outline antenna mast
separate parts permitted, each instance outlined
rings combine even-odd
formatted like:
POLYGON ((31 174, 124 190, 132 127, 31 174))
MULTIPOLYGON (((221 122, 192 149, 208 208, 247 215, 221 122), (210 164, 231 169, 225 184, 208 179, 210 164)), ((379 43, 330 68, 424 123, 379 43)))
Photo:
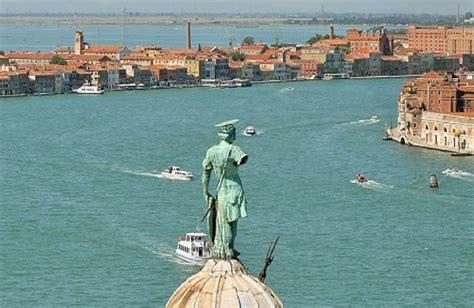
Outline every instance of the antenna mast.
POLYGON ((123 10, 123 14, 122 27, 122 46, 125 46, 125 29, 126 13, 126 9, 124 6, 123 10))
POLYGON ((321 11, 320 26, 320 33, 322 39, 323 33, 324 17, 324 8, 322 3, 321 5, 321 11))

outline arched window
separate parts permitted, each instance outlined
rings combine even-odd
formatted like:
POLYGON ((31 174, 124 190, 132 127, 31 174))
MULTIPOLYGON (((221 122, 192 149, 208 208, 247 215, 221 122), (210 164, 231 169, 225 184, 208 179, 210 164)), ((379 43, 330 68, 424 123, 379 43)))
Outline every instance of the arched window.
POLYGON ((435 126, 434 129, 436 132, 438 130, 437 126, 435 126))
POLYGON ((447 128, 445 126, 444 131, 445 132, 447 132, 447 128))
POLYGON ((428 129, 428 125, 426 123, 425 128, 427 131, 428 129))

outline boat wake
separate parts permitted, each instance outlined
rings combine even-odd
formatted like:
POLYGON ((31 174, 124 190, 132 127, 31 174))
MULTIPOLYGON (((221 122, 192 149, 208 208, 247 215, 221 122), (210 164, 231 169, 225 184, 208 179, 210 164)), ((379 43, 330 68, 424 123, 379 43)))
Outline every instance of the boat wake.
POLYGON ((363 119, 356 121, 349 122, 340 124, 341 125, 369 125, 374 124, 380 122, 380 118, 379 120, 377 116, 372 116, 371 118, 367 119, 363 119))
POLYGON ((351 183, 359 185, 365 188, 374 189, 378 190, 389 189, 393 188, 393 186, 380 183, 372 180, 368 180, 365 182, 361 183, 354 179, 350 181, 351 183))
POLYGON ((145 249, 155 255, 163 259, 168 262, 175 263, 182 265, 192 265, 192 264, 181 259, 177 257, 174 251, 171 247, 162 247, 162 250, 157 247, 150 247, 144 246, 145 249))
POLYGON ((280 89, 280 91, 278 92, 282 93, 286 93, 294 91, 294 88, 292 87, 285 87, 287 88, 280 89))
POLYGON ((445 170, 442 173, 447 176, 450 177, 462 180, 469 182, 474 182, 474 174, 469 172, 464 171, 454 168, 449 168, 445 170))
POLYGON ((116 169, 112 169, 115 171, 133 175, 138 176, 152 177, 159 178, 163 178, 163 176, 162 176, 160 171, 158 174, 158 171, 148 172, 139 172, 130 170, 116 169))

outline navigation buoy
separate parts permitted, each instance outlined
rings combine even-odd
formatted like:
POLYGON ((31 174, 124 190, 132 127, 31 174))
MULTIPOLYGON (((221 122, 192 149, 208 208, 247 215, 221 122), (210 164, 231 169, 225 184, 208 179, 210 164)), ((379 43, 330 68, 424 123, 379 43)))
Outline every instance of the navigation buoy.
POLYGON ((433 174, 430 176, 429 185, 430 183, 430 188, 434 188, 438 187, 438 183, 437 178, 435 174, 433 174))

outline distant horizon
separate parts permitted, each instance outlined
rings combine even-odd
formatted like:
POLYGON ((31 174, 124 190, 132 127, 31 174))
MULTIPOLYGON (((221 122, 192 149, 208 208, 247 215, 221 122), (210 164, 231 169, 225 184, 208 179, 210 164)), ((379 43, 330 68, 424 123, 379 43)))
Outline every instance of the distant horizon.
POLYGON ((249 0, 238 2, 226 0, 176 0, 171 3, 163 0, 142 0, 137 3, 130 0, 85 0, 65 4, 60 0, 0 0, 0 11, 2 15, 11 14, 85 14, 120 14, 124 7, 130 12, 157 14, 273 14, 318 14, 323 7, 324 12, 363 14, 418 14, 441 15, 456 15, 458 4, 461 17, 467 12, 474 12, 474 0, 456 0, 452 1, 440 0, 401 0, 393 1, 367 0, 294 0, 290 3, 286 0, 249 0), (33 13, 31 7, 35 8, 33 13))

